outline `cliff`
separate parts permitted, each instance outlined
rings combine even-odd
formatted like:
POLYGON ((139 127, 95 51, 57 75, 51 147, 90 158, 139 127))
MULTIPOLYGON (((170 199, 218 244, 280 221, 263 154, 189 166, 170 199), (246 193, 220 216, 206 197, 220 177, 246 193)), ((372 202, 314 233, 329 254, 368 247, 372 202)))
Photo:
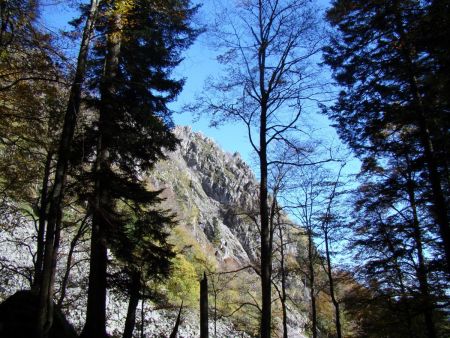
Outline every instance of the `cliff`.
MULTIPOLYGON (((235 305, 225 309, 229 304, 219 306, 222 313, 232 312, 238 307, 238 303, 251 302, 259 298, 259 279, 256 272, 259 264, 258 195, 259 187, 251 168, 243 161, 238 153, 231 154, 225 152, 211 139, 193 131, 188 127, 177 127, 174 132, 181 142, 177 150, 169 154, 167 160, 159 163, 148 179, 151 189, 163 189, 163 195, 166 199, 164 206, 176 212, 179 224, 173 235, 192 236, 188 241, 181 240, 182 245, 193 242, 204 255, 200 259, 194 254, 186 254, 188 260, 204 260, 207 269, 219 276, 225 272, 243 270, 231 276, 239 287, 227 286, 241 295, 235 299, 235 305)), ((302 337, 306 321, 306 313, 290 305, 290 337, 302 337)), ((235 312, 237 316, 229 316, 232 321, 237 319, 239 328, 257 330, 257 314, 253 308, 235 312), (243 315, 256 317, 251 320, 240 322, 239 318, 243 315)), ((308 297, 306 289, 298 276, 293 276, 288 280, 292 298, 303 304, 308 297)), ((298 242, 293 240, 296 234, 291 230, 292 243, 285 248, 293 261, 299 253, 298 242)), ((279 314, 275 303, 275 317, 279 319, 279 314)), ((180 248, 180 238, 173 238, 180 248)), ((275 271, 278 263, 274 258, 275 271)), ((195 265, 199 271, 202 266, 195 265)))
POLYGON ((181 142, 180 146, 175 152, 168 154, 168 160, 159 163, 151 175, 152 188, 164 189, 163 195, 167 200, 167 206, 175 211, 180 224, 188 228, 200 244, 213 249, 218 262, 231 266, 241 266, 257 261, 258 234, 249 217, 256 212, 258 188, 256 180, 250 168, 240 157, 238 153, 233 154, 225 153, 210 139, 199 133, 194 133, 187 127, 179 127, 174 131, 181 142))

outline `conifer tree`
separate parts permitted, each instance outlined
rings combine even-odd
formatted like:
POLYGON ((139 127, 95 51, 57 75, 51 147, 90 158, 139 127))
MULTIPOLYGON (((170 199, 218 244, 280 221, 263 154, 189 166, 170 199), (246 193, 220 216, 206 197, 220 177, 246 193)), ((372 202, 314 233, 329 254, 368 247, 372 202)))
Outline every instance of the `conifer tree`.
POLYGON ((424 332, 428 338, 438 336, 435 322, 437 303, 442 294, 442 284, 434 282, 432 276, 440 271, 436 243, 431 239, 437 235, 431 225, 429 211, 423 193, 426 189, 426 183, 420 177, 422 162, 421 155, 412 156, 410 149, 412 144, 405 145, 399 142, 397 153, 382 165, 375 161, 365 161, 361 175, 364 179, 359 190, 353 244, 359 248, 358 257, 363 263, 360 267, 368 280, 377 280, 380 292, 386 296, 399 299, 395 303, 399 317, 392 317, 393 331, 400 333, 403 329, 408 332, 424 332), (395 329, 395 321, 406 324, 395 329))
MULTIPOLYGON (((143 208, 140 204, 133 201, 129 207, 122 206, 122 211, 124 226, 114 228, 112 232, 108 234, 108 241, 115 257, 119 262, 119 270, 110 277, 110 283, 117 288, 119 292, 126 294, 129 298, 127 314, 124 327, 123 338, 132 338, 136 315, 136 310, 139 300, 149 299, 158 300, 161 296, 148 289, 146 282, 164 282, 169 275, 172 261, 175 255, 171 246, 167 241, 169 230, 174 224, 173 216, 164 210, 143 208)), ((149 193, 147 204, 157 204, 161 201, 158 197, 159 191, 149 193)))
MULTIPOLYGON (((434 5, 441 2, 427 1, 333 1, 333 6, 328 12, 328 20, 337 30, 325 52, 325 61, 332 67, 335 78, 344 89, 329 114, 336 123, 340 136, 361 158, 370 157, 382 157, 384 152, 391 152, 390 147, 403 139, 413 139, 418 141, 414 144, 423 160, 423 175, 427 177, 429 199, 432 205, 432 216, 439 230, 448 272, 450 268, 450 228, 448 216, 448 202, 445 195, 448 190, 448 159, 446 145, 449 139, 447 124, 448 113, 441 85, 449 78, 440 71, 445 63, 441 48, 445 49, 445 44, 434 44, 424 40, 421 31, 425 29, 434 5)), ((436 20, 442 24, 441 28, 435 27, 437 31, 446 31, 445 20, 436 20)))
POLYGON ((127 225, 126 219, 118 210, 120 202, 126 200, 141 206, 154 203, 156 198, 155 194, 147 191, 141 179, 142 172, 151 168, 156 161, 164 158, 164 149, 174 151, 177 141, 170 129, 171 125, 170 114, 167 103, 173 100, 182 89, 183 81, 170 78, 171 70, 181 61, 180 53, 191 44, 198 32, 191 27, 191 19, 197 9, 191 7, 189 1, 173 1, 167 2, 148 0, 124 1, 102 1, 101 10, 105 15, 96 27, 100 37, 95 48, 90 86, 93 93, 97 93, 97 98, 92 101, 98 109, 99 115, 98 120, 91 132, 97 144, 92 148, 95 159, 94 167, 87 178, 91 183, 90 201, 93 212, 89 284, 86 323, 82 333, 83 337, 106 337, 106 308, 107 250, 110 235, 127 225))

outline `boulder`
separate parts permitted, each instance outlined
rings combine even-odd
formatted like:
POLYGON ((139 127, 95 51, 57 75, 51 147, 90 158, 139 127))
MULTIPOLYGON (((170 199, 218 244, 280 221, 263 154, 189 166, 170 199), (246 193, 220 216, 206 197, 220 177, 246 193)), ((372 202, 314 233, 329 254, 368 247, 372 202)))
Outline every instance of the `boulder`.
MULTIPOLYGON (((38 296, 27 290, 23 290, 15 293, 0 304, 0 337, 5 338, 32 338, 37 337, 35 330, 36 319, 38 307, 38 296)), ((70 323, 66 319, 63 313, 55 307, 54 314, 54 320, 52 328, 50 332, 49 338, 74 338, 78 337, 77 333, 70 323)))

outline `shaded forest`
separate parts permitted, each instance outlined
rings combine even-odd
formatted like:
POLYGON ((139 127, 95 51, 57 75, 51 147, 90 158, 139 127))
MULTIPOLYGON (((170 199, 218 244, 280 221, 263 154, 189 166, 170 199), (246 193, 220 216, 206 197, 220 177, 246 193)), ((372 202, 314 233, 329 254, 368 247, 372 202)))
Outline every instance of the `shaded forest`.
POLYGON ((42 23, 43 7, 55 4, 42 0, 0 0, 0 337, 178 337, 199 335, 203 337, 450 337, 450 226, 449 222, 450 158, 450 1, 334 0, 321 9, 321 3, 307 0, 242 0, 198 3, 190 0, 95 0, 70 2, 74 14, 70 32, 48 30, 42 23), (254 157, 253 171, 235 154, 224 154, 213 141, 174 124, 171 104, 177 101, 186 81, 178 73, 185 54, 200 36, 206 37, 217 56, 218 68, 182 113, 209 120, 213 127, 234 123, 245 129, 254 157), (341 139, 339 143, 318 133, 313 114, 326 117, 341 139), (215 11, 200 19, 213 6, 215 11))

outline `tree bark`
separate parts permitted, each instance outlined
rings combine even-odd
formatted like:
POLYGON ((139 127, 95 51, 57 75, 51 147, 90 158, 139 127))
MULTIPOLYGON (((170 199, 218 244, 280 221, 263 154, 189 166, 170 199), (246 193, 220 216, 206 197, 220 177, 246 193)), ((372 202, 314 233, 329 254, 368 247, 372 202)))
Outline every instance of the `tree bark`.
POLYGON ((313 338, 317 338, 317 316, 316 297, 315 280, 314 261, 312 233, 311 234, 312 230, 309 230, 308 239, 308 264, 309 274, 310 292, 309 292, 311 299, 311 326, 312 334, 313 338))
POLYGON ((88 288, 88 300, 86 316, 86 322, 81 337, 91 337, 106 338, 106 301, 107 255, 107 251, 105 239, 106 236, 105 231, 104 220, 98 215, 99 211, 96 211, 93 218, 93 222, 91 240, 90 265, 90 270, 88 288))
POLYGON ((334 183, 333 188, 330 194, 324 221, 323 220, 322 227, 324 235, 325 251, 327 268, 326 271, 328 277, 329 285, 330 296, 335 310, 335 322, 336 334, 337 338, 342 338, 342 331, 340 317, 340 307, 339 303, 336 298, 335 291, 335 285, 332 270, 331 262, 330 245, 330 241, 329 237, 330 233, 330 224, 332 208, 333 202, 336 195, 340 177, 343 166, 341 166, 337 178, 334 183))
POLYGON ((179 326, 181 322, 181 315, 183 307, 183 301, 182 301, 177 317, 175 325, 173 330, 169 338, 176 338, 177 336, 179 326))
POLYGON ((288 338, 287 314, 287 310, 286 303, 287 297, 286 286, 287 272, 285 266, 284 242, 283 239, 283 230, 281 226, 279 227, 280 247, 280 255, 281 283, 281 299, 280 299, 282 307, 282 312, 283 334, 283 338, 288 338))
POLYGON ((142 298, 141 303, 141 311, 140 316, 141 314, 141 323, 140 328, 141 338, 145 338, 145 332, 144 334, 145 324, 145 298, 142 298))
POLYGON ((259 90, 261 96, 260 111, 259 142, 260 182, 260 188, 259 203, 261 228, 260 232, 261 244, 261 285, 262 299, 260 333, 261 338, 271 338, 271 306, 272 302, 271 298, 272 266, 272 256, 270 238, 269 209, 268 202, 268 171, 267 148, 267 123, 268 96, 265 85, 266 59, 266 53, 267 43, 263 30, 264 25, 263 16, 263 5, 261 0, 258 3, 259 36, 260 40, 258 54, 259 90))
POLYGON ((312 232, 311 228, 308 231, 308 264, 310 289, 311 307, 311 312, 312 334, 312 338, 317 338, 317 311, 316 307, 315 284, 315 277, 313 245, 312 232))
POLYGON ((261 46, 259 53, 260 90, 262 94, 262 98, 260 114, 259 147, 260 175, 260 191, 259 202, 261 229, 260 231, 261 245, 261 283, 262 301, 260 331, 261 338, 271 338, 271 297, 272 267, 271 236, 270 232, 268 198, 268 171, 267 148, 267 97, 264 85, 265 81, 264 77, 265 67, 265 47, 261 46))
POLYGON ((37 336, 41 338, 47 337, 53 322, 53 282, 55 275, 55 271, 57 252, 59 246, 60 226, 62 204, 68 164, 68 158, 80 107, 81 95, 81 86, 84 81, 88 50, 96 17, 99 0, 92 0, 89 14, 86 21, 79 53, 75 76, 72 84, 64 120, 63 129, 57 155, 57 161, 53 188, 49 200, 49 211, 47 220, 46 235, 46 242, 44 250, 43 264, 41 280, 39 291, 39 305, 37 317, 37 336))
POLYGON ((334 287, 334 279, 332 274, 331 261, 329 247, 328 230, 325 231, 325 236, 324 240, 325 244, 325 250, 327 266, 327 272, 329 283, 329 288, 330 294, 335 310, 335 320, 336 332, 337 338, 342 338, 342 331, 340 317, 340 308, 339 303, 336 298, 334 287))
POLYGON ((266 120, 265 111, 261 115, 260 138, 260 199, 261 237, 261 277, 262 299, 262 307, 260 331, 261 338, 271 338, 271 290, 272 258, 270 238, 269 217, 268 205, 267 200, 268 196, 267 183, 267 165, 266 132, 266 120))
POLYGON ((72 269, 72 261, 73 255, 75 248, 78 243, 79 240, 84 233, 85 228, 85 224, 86 218, 85 218, 73 239, 71 241, 67 259, 65 272, 62 280, 61 287, 60 296, 57 305, 60 309, 62 305, 66 295, 67 286, 69 278, 71 267, 72 269))

